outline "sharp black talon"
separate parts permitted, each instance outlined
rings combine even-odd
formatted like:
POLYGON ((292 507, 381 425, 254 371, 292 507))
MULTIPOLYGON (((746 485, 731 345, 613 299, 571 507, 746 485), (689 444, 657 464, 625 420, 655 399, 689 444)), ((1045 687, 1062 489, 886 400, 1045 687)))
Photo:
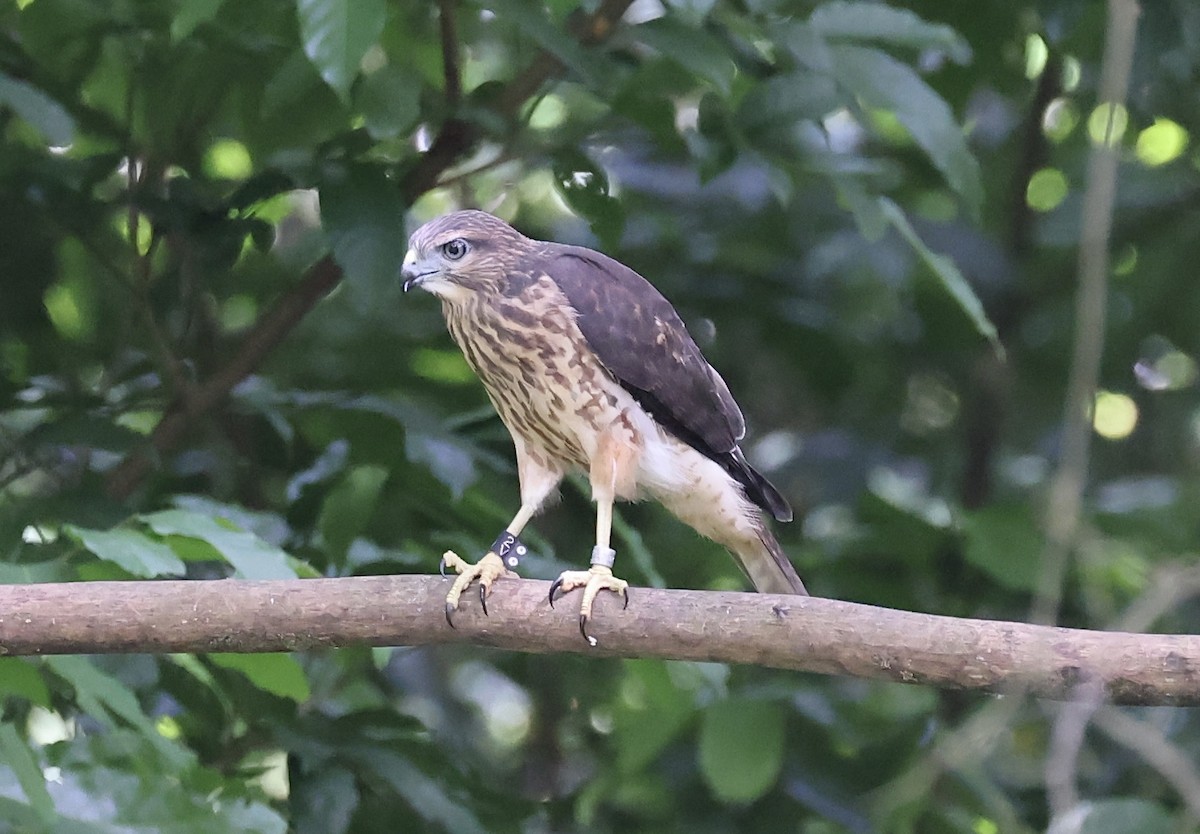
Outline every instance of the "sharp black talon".
POLYGON ((628 588, 624 588, 623 593, 624 601, 623 610, 626 610, 628 608, 629 600, 629 595, 628 588))
POLYGON ((486 598, 486 586, 481 583, 479 586, 479 596, 483 612, 487 617, 488 613, 486 598))
POLYGON ((563 582, 561 577, 553 582, 550 588, 548 597, 551 608, 554 608, 555 594, 556 592, 561 589, 563 582))
POLYGON ((455 606, 447 601, 445 608, 445 615, 448 625, 452 628, 456 628, 453 622, 453 615, 455 612, 455 606))
POLYGON ((443 557, 439 562, 439 571, 440 575, 444 578, 447 576, 446 571, 446 561, 443 557))
POLYGON ((579 630, 584 639, 591 643, 594 641, 589 637, 586 631, 586 625, 588 619, 586 615, 581 614, 579 618, 579 630))

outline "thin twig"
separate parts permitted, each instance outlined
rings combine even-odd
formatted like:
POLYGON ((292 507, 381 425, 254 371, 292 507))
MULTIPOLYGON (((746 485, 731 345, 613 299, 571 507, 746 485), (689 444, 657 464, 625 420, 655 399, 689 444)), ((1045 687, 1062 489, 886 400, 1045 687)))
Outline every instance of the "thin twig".
POLYGON ((1057 619, 1066 571, 1080 521, 1089 460, 1091 433, 1091 412, 1097 387, 1104 343, 1110 239, 1117 178, 1118 138, 1112 135, 1117 108, 1124 106, 1130 76, 1139 10, 1135 0, 1108 0, 1108 22, 1099 93, 1101 105, 1108 108, 1109 117, 1103 141, 1096 143, 1089 154, 1082 212, 1073 349, 1066 394, 1060 462, 1051 481, 1045 522, 1046 542, 1041 561, 1042 569, 1030 618, 1033 622, 1052 623, 1057 619))
POLYGON ((1177 792, 1187 807, 1192 820, 1184 827, 1191 831, 1200 819, 1200 773, 1194 764, 1192 755, 1184 752, 1167 738, 1157 726, 1150 722, 1137 719, 1116 708, 1106 707, 1099 710, 1094 719, 1097 727, 1114 741, 1135 753, 1162 776, 1177 792))
POLYGON ((443 63, 444 93, 447 105, 452 112, 456 108, 461 97, 461 76, 459 62, 459 48, 457 32, 457 16, 456 0, 439 0, 439 23, 443 63))

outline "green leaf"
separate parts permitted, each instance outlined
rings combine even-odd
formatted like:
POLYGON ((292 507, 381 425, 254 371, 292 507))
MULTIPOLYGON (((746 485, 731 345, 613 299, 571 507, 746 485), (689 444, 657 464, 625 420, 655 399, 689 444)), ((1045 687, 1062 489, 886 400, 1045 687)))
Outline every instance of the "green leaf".
POLYGON ((777 780, 782 766, 785 736, 785 715, 782 705, 772 702, 729 699, 714 703, 705 710, 702 717, 699 740, 699 763, 703 777, 716 796, 724 802, 749 803, 764 795, 777 780))
POLYGON ((0 109, 9 108, 19 117, 31 125, 53 145, 63 146, 73 143, 76 128, 74 120, 59 103, 28 83, 0 73, 0 109))
POLYGON ((607 173, 585 154, 572 148, 560 151, 555 157, 553 163, 553 176, 560 192, 570 207, 588 220, 593 231, 606 247, 615 248, 619 243, 625 220, 623 208, 620 202, 610 195, 607 173))
POLYGON ((407 759, 392 751, 378 748, 369 748, 362 751, 347 751, 357 760, 369 765, 377 777, 381 777, 424 820, 438 825, 440 829, 458 834, 485 834, 488 830, 471 811, 470 806, 459 798, 448 795, 442 783, 428 776, 407 759))
POLYGON ((951 258, 931 251, 912 227, 901 208, 888 198, 880 197, 879 202, 885 217, 909 244, 971 321, 978 333, 988 340, 996 354, 1003 359, 1005 352, 994 324, 989 319, 980 300, 951 258))
POLYGON ((46 707, 50 707, 50 694, 41 672, 32 662, 17 658, 0 657, 0 696, 13 696, 26 699, 33 703, 46 707))
POLYGON ((0 722, 0 758, 15 774, 27 799, 41 821, 49 826, 53 823, 57 816, 54 803, 46 787, 46 780, 35 756, 28 744, 17 732, 11 723, 0 722))
POLYGON ((680 689, 672 679, 665 663, 657 660, 634 660, 623 663, 626 678, 623 684, 627 693, 614 717, 614 736, 618 769, 624 774, 635 774, 640 772, 662 753, 666 746, 679 736, 696 713, 689 693, 680 689))
MULTIPOLYGON (((399 271, 407 245, 404 217, 407 206, 397 186, 388 181, 382 168, 375 166, 351 166, 337 177, 331 177, 320 189, 321 218, 335 258, 345 271, 351 284, 364 283, 377 287, 397 283, 399 271)), ((362 292, 364 298, 374 297, 374 293, 362 292)))
POLYGON ((310 698, 311 691, 303 669, 293 656, 285 653, 259 653, 255 654, 233 653, 216 653, 207 656, 216 665, 243 673, 257 688, 302 704, 310 698))
POLYGON ((331 491, 322 508, 319 520, 319 527, 330 554, 339 560, 343 558, 350 545, 366 526, 375 510, 383 486, 389 474, 387 469, 377 466, 365 465, 353 467, 331 491))
POLYGON ((170 33, 172 41, 177 42, 187 38, 198 26, 211 20, 215 17, 224 0, 188 0, 179 6, 177 13, 171 23, 170 33))
POLYGON ((675 62, 691 73, 709 82, 725 96, 730 94, 736 69, 728 50, 704 29, 688 26, 671 16, 663 16, 634 27, 630 31, 639 41, 675 62))
POLYGON ((386 14, 386 0, 296 0, 304 51, 310 61, 316 66, 322 77, 344 100, 348 99, 350 88, 359 71, 360 62, 368 49, 377 42, 383 30, 386 14))
POLYGON ((367 129, 375 139, 394 138, 411 129, 416 123, 420 115, 421 80, 411 73, 396 67, 388 65, 365 77, 357 92, 356 103, 363 115, 367 129))
POLYGON ((809 25, 827 39, 867 40, 880 41, 884 45, 905 47, 915 49, 942 49, 957 63, 967 63, 971 57, 971 50, 966 41, 949 26, 927 22, 911 11, 871 2, 843 2, 835 0, 819 5, 809 19, 809 25))
POLYGON ((1169 834, 1177 829, 1170 814, 1160 805, 1146 800, 1133 798, 1115 798, 1089 803, 1086 816, 1078 834, 1126 834, 1133 831, 1139 834, 1169 834))
POLYGON ((1031 591, 1037 586, 1043 540, 1032 513, 1027 505, 1009 505, 997 504, 964 513, 961 519, 961 527, 965 536, 964 556, 967 561, 985 572, 1003 586, 1014 590, 1031 591))
POLYGON ((180 509, 173 509, 140 516, 138 518, 160 536, 178 536, 206 543, 231 565, 241 577, 248 579, 279 579, 296 578, 296 571, 289 565, 288 556, 285 552, 250 533, 208 516, 180 509))
POLYGON ((168 575, 181 576, 185 571, 184 564, 168 545, 150 538, 143 533, 133 529, 121 528, 105 531, 83 528, 67 524, 63 531, 69 536, 98 557, 115 564, 134 576, 149 577, 168 575))
POLYGON ((978 217, 982 196, 981 177, 978 162, 971 153, 962 130, 946 102, 909 66, 876 49, 843 44, 831 46, 836 80, 866 105, 893 113, 946 179, 951 188, 960 195, 973 217, 978 217))
POLYGON ((77 656, 53 656, 44 658, 45 667, 72 685, 78 707, 107 728, 119 727, 117 720, 135 730, 155 748, 165 763, 176 770, 194 763, 195 759, 191 751, 163 737, 142 709, 134 692, 115 678, 103 672, 86 658, 77 656))

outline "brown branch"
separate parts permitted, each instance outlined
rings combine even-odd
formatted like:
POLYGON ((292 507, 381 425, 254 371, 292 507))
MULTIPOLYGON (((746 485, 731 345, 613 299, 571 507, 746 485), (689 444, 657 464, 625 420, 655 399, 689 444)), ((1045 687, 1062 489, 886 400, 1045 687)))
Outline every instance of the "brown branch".
POLYGON ((225 400, 233 388, 255 369, 316 303, 337 285, 341 278, 341 269, 327 256, 310 268, 301 281, 261 318, 244 341, 238 353, 218 372, 193 390, 187 404, 173 403, 151 433, 148 448, 133 452, 109 474, 106 485, 108 494, 119 501, 127 498, 155 465, 158 457, 176 446, 183 438, 195 417, 212 409, 225 400))
POLYGON ((577 628, 578 595, 568 595, 553 610, 546 602, 549 583, 540 580, 498 581, 485 617, 476 599, 466 597, 452 630, 442 615, 449 580, 425 575, 280 581, 187 581, 93 582, 0 586, 0 655, 153 652, 266 652, 364 644, 377 646, 470 643, 515 651, 730 662, 994 693, 1024 692, 1056 700, 1071 697, 1082 682, 1095 681, 1110 701, 1126 704, 1200 704, 1200 636, 1128 634, 934 616, 824 599, 744 593, 633 589, 627 611, 613 595, 600 596, 592 629, 600 644, 590 649, 577 628))

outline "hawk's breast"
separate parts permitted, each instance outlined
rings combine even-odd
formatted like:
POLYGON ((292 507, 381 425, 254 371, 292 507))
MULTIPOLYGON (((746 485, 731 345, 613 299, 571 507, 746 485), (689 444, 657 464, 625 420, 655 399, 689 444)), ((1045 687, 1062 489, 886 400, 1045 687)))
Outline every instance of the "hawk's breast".
POLYGON ((477 297, 465 304, 444 304, 444 311, 449 331, 485 387, 505 426, 529 447, 543 450, 563 465, 587 468, 600 431, 620 417, 625 394, 621 387, 597 361, 575 322, 573 309, 556 285, 543 276, 514 297, 477 297))

